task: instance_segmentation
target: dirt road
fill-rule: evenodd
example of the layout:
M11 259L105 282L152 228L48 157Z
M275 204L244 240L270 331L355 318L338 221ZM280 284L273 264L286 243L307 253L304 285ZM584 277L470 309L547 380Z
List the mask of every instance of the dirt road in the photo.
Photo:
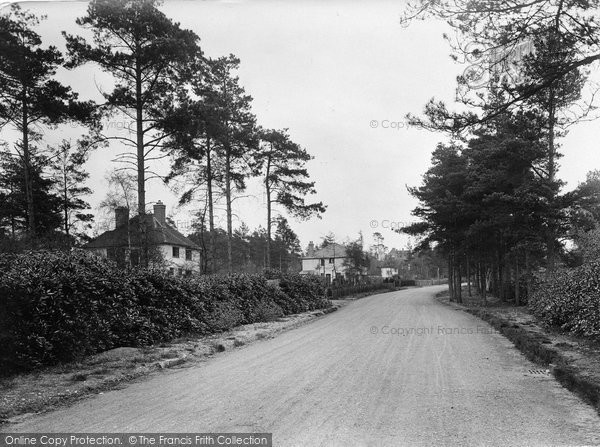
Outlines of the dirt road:
M528 361L504 338L479 319L437 303L432 296L444 287L430 287L377 295L353 302L331 315L272 339L221 354L201 364L160 374L142 382L83 401L70 408L31 418L18 425L3 427L2 431L153 432L271 432L276 446L429 445L600 445L600 419L592 408L564 389L551 376L529 372L540 369Z

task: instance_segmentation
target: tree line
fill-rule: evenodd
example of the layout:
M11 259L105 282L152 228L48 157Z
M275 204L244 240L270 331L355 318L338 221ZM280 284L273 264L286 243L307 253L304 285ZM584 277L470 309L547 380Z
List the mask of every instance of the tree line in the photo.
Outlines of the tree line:
M431 99L426 106L424 116L408 116L412 124L449 135L448 142L439 144L432 154L432 165L423 177L422 185L408 190L421 204L412 212L423 221L404 228L402 232L422 236L422 247L434 247L447 258L451 299L462 301L462 280L467 278L469 295L475 289L485 304L488 290L503 300L514 299L518 305L530 293L537 272L544 271L549 275L560 265L582 262L583 241L599 227L600 177L593 171L574 191L564 193L564 183L558 177L559 141L574 123L595 117L593 99L597 90L590 77L589 66L600 58L598 2L556 1L539 0L510 2L448 0L441 2L415 1L410 4L402 21L407 24L416 18L434 17L445 21L456 34L449 36L455 60L477 61L477 71L467 71L457 78L457 102L462 109L454 112L442 102Z
M220 231L215 224L216 205L224 201L226 216L225 242L226 271L234 270L233 201L245 190L248 178L260 178L266 194L265 231L265 265L270 267L281 261L272 258L273 228L282 224L281 211L301 219L319 216L327 208L320 202L310 202L306 197L317 192L305 165L313 157L290 137L288 129L266 129L259 125L251 109L252 99L245 91L236 75L240 62L234 55L211 58L202 53L199 37L192 31L184 28L161 12L159 0L94 0L89 3L86 15L75 20L78 25L92 32L90 38L63 32L67 50L64 55L54 46L44 47L35 29L41 19L13 4L0 19L0 126L16 130L20 136L12 146L4 142L0 181L1 225L4 239L31 247L46 246L60 234L72 246L85 232L74 233L74 228L85 229L93 218L83 197L90 192L85 186L87 175L84 165L91 150L113 144L123 149L116 158L119 173L135 177L135 203L127 203L140 216L147 214L146 184L155 177L178 188L181 204L193 203L198 210L198 236L206 247L206 272L220 271L217 253ZM114 84L111 91L102 91L103 102L81 101L76 93L54 78L58 68L74 69L90 63L112 77ZM75 143L65 141L56 148L44 147L44 133L67 123L84 126L89 130ZM122 115L131 122L128 135L113 132L102 121ZM167 158L171 160L169 173L156 172L154 167ZM149 247L141 247L141 264L148 264ZM139 218L140 232L148 220ZM294 253L293 243L288 243L289 255Z

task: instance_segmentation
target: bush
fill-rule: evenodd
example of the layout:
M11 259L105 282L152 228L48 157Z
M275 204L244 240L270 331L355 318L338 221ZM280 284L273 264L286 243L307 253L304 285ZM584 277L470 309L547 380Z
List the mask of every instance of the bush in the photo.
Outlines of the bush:
M31 369L40 366L79 359L84 356L121 346L143 346L173 339L188 334L204 334L227 330L241 324L274 320L285 314L296 313L330 306L321 283L317 278L291 274L279 275L280 287L270 285L264 275L198 276L190 278L177 278L160 269L119 269L111 262L86 252L37 251L20 254L0 254L0 361L4 365L3 372Z
M547 325L558 326L562 329L574 334L592 337L600 340L600 261L594 261L573 269L565 269L557 271L549 278L539 283L529 301L529 305L534 314Z
M275 294L273 299L281 308L285 314L290 314L299 313L322 308L330 307L331 303L326 296L326 289L321 278L310 275L302 275L294 273L275 273L271 270L268 278L275 279L279 279L279 288L282 293Z

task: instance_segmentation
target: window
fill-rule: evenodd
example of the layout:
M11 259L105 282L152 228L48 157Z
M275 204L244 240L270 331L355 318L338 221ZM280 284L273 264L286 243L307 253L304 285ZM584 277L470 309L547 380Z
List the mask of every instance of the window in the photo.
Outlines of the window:
M325 259L323 258L321 259L320 260L320 265L323 266L325 265Z
M333 264L334 262L334 258L329 258L329 264Z
M181 268L178 269L178 274L179 276L183 276L183 269Z
M192 250L190 249L186 249L185 252L185 257L187 261L192 261Z
M172 257L175 258L179 258L179 247L172 247Z
M174 268L169 268L169 273L172 275L174 275Z

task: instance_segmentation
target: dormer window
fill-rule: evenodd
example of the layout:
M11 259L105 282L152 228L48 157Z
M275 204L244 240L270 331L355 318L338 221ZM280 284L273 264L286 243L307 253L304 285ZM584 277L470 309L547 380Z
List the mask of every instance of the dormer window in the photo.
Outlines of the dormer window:
M176 246L172 247L172 257L175 258L179 258L180 256L180 251L179 247L174 247Z

